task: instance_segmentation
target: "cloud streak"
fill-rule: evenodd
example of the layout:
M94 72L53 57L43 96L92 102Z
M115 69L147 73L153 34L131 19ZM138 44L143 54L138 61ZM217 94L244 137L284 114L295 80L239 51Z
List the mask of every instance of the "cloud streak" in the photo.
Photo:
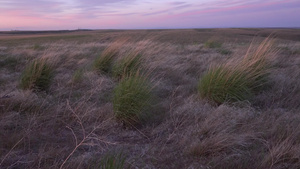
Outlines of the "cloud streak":
M25 29L75 29L79 26L83 28L114 28L118 29L153 28L159 27L176 28L211 27L234 27L255 26L266 27L276 25L282 27L289 26L300 27L300 24L296 16L300 16L300 2L297 0L267 0L263 1L259 0L233 0L229 1L221 0L193 0L181 1L167 0L163 1L153 0L154 1L146 0L29 0L25 1L13 0L4 0L0 2L0 30L6 30L21 27ZM242 21L242 17L249 22ZM252 20L256 17L256 23ZM273 13L273 16L268 13Z

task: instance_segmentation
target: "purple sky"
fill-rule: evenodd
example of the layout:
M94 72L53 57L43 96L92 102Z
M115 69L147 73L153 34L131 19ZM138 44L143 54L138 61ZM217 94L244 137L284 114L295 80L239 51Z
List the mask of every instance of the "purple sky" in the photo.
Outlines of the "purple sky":
M243 27L300 27L300 0L185 0L187 1L175 0L25 0L0 0L0 30L40 30L75 29L79 28L84 29L140 29L163 28L188 28Z

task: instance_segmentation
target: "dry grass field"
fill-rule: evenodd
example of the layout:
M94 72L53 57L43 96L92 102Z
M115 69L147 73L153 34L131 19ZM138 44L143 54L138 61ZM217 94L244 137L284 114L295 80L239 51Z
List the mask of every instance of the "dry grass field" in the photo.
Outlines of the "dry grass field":
M110 30L46 32L0 32L0 168L102 168L106 169L137 168L151 168L230 169L300 169L300 29L190 29L188 30Z

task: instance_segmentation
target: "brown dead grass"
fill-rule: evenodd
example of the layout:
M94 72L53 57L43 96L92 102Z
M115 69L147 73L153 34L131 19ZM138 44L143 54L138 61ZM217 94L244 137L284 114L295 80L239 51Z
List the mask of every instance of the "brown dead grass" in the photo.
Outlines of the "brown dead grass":
M123 152L126 156L125 164L131 168L254 168L262 169L269 168L288 168L295 169L300 167L300 137L299 128L300 124L299 53L289 51L297 51L299 44L289 35L299 35L299 30L278 30L278 37L274 48L284 46L284 51L279 52L269 76L271 83L268 89L256 94L253 105L246 101L216 106L198 98L196 88L198 81L208 69L209 65L222 63L231 58L243 56L256 34L272 32L268 29L262 30L220 29L210 30L173 30L101 31L87 32L88 36L68 38L51 38L29 37L25 39L14 37L4 44L6 36L0 36L0 79L0 168L87 168L111 152ZM148 123L133 129L124 128L114 117L112 102L112 90L119 82L109 75L95 73L92 69L93 60L107 47L120 37L131 37L117 53L120 57L133 50L143 54L143 68L150 71L149 78L156 86L153 92L157 100ZM41 56L55 59L56 73L48 93L27 91L17 88L20 76L27 63ZM223 55L213 49L204 48L204 42L217 36L222 42L224 47L233 51L232 55ZM74 81L74 72L81 70L80 80ZM16 58L13 67L6 63L10 57ZM36 43L43 48L33 48ZM255 37L258 42L264 38ZM258 43L253 44L254 49Z

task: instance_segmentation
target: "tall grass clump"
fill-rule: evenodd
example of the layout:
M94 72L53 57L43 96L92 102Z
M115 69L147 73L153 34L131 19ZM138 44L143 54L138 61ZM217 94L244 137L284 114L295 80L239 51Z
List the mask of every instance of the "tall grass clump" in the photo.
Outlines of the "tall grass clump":
M97 161L89 167L89 169L122 169L127 168L129 167L125 167L126 156L121 152L119 153L111 153L105 154L101 161L97 162Z
M146 115L148 111L151 107L152 94L151 93L152 88L148 82L146 77L142 76L138 73L134 74L121 80L114 90L113 101L113 108L115 116L119 121L123 122L124 125L135 125L140 123L142 119Z
M136 73L139 68L141 64L141 54L137 52L130 52L124 57L123 57L116 61L116 62L113 66L112 73L113 77L118 78L122 78L122 76L128 76L128 75Z
M245 56L241 60L237 61L231 60L228 62L214 67L210 67L207 73L203 76L198 85L198 91L201 97L215 102L219 104L226 102L230 102L246 100L250 100L254 96L256 92L261 90L266 84L268 80L267 78L271 68L271 64L268 61L268 57L276 55L276 51L272 47L272 41L267 38L259 45L255 51L253 51L251 45L248 50Z
M118 53L117 49L106 48L95 60L94 63L94 68L97 72L102 73L102 72L107 73L111 72L112 63L114 58L117 54Z
M113 43L109 46L103 50L103 51L94 61L93 66L96 71L100 73L110 73L112 69L112 65L115 58L118 54L121 47L125 42L125 40L119 40Z
M47 59L41 58L31 62L25 69L21 76L20 87L23 89L28 89L41 90L45 91L49 88L53 75L54 69L53 71L53 66L47 62Z

